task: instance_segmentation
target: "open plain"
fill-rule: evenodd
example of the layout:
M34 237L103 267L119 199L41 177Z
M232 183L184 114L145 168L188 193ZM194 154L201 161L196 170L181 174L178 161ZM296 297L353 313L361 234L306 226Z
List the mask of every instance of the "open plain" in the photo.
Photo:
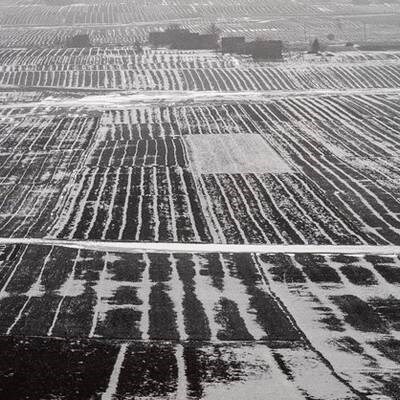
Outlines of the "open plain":
M399 3L302 0L176 1L62 0L2 0L0 6L0 400L400 400L400 82ZM218 25L222 35L285 40L284 58L281 62L255 61L250 57L207 50L175 50L168 48L138 47L137 41L146 41L149 32L176 24L194 31L206 31L212 22ZM70 36L87 33L92 46L74 48L65 44ZM304 50L318 36L330 50L312 56Z

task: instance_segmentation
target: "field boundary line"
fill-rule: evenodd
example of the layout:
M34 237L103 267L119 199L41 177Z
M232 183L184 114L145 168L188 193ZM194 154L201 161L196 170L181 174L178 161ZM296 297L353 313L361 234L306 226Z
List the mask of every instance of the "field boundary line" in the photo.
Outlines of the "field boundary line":
M41 91L56 92L54 96L46 97L41 100L23 103L16 102L7 104L0 104L0 108L17 107L61 107L65 108L78 107L89 110L108 110L117 108L122 109L140 105L170 105L182 106L190 104L244 102L264 102L289 98L351 96L364 95L368 96L375 95L388 95L400 93L400 87L388 88L354 88L332 89L307 89L297 90L279 89L260 91L212 91L175 90L171 91L153 90L136 91L111 88L95 88L73 87L64 88L56 86L28 86L24 87L16 85L0 85L0 92L17 89L29 91ZM71 97L60 97L61 93L70 93Z
M81 249L110 252L139 253L238 253L299 254L305 253L314 254L349 254L364 255L368 254L385 255L400 255L400 246L392 245L286 245L264 244L242 244L196 243L157 242L91 241L55 239L46 238L42 239L38 238L0 238L0 244L9 245L17 244L28 245L35 245L56 246Z

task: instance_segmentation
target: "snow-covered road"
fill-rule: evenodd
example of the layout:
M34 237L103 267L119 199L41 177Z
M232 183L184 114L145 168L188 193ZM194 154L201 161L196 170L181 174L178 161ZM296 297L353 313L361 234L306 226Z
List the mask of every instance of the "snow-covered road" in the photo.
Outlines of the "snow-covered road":
M307 253L312 254L350 254L363 255L367 254L386 255L400 254L400 246L388 245L379 246L365 245L287 245L265 244L229 244L207 243L140 242L128 242L94 241L66 240L52 239L24 238L0 238L0 245L18 244L37 245L58 246L91 250L96 250L118 252L141 253L263 253L276 254L280 253L291 254Z

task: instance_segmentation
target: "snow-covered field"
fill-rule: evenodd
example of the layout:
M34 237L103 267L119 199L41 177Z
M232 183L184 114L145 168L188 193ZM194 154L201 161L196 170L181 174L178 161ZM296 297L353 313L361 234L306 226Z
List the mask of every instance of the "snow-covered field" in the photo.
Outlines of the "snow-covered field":
M400 61L398 52L388 52L384 58L383 52L346 52L327 58L314 57L302 59L290 59L284 63L259 62L255 63L230 55L224 55L209 51L175 51L163 49L157 50L145 48L143 54L137 54L132 46L111 46L107 47L94 47L87 49L55 48L9 49L0 47L0 88L58 89L71 91L75 90L112 91L183 91L244 92L322 90L396 88L400 86Z
M351 1L330 2L310 1L276 0L206 1L143 1L139 3L120 0L89 0L69 1L53 0L30 1L26 0L13 2L3 0L0 5L2 13L0 15L0 45L6 47L47 47L60 44L70 36L81 33L89 34L93 43L100 46L107 45L131 44L133 40L146 40L149 31L166 27L172 23L179 23L185 28L195 31L206 31L211 22L216 22L225 35L240 35L248 38L265 37L293 42L306 43L318 36L328 43L328 34L335 36L333 42L344 43L348 41L356 42L366 40L385 41L398 40L398 20L399 4L395 2L372 1L365 4L356 5Z
M55 371L60 370L64 359L70 360L57 384L46 380L46 395L64 397L70 389L69 374L87 374L95 365L98 369L89 389L101 394L103 399L138 397L164 399L243 399L250 395L252 399L397 399L398 368L400 280L399 255L296 254L218 253L130 253L51 246L9 244L1 249L0 323L2 360L0 364L0 386L3 391L21 376L15 352L22 358L31 357L34 346L38 352L37 365L33 370L38 390L43 390L42 383ZM22 388L30 388L30 381L22 381ZM19 342L14 339L22 336L31 337ZM48 357L55 350L59 357ZM81 390L79 381L72 381Z
M58 238L197 242L212 243L323 244L364 244L399 245L399 150L397 114L400 106L399 94L393 88L389 90L307 93L280 92L278 96L252 97L246 92L242 101L236 96L192 96L192 100L161 104L147 93L142 95L114 96L112 108L104 107L108 96L96 96L85 105L83 96L62 101L61 94L53 94L51 98L31 96L24 100L19 93L15 105L8 100L0 109L1 138L0 147L0 177L4 195L0 203L1 235L5 237L54 237ZM147 97L146 103L132 101L136 96Z
M231 135L189 135L185 137L186 144L189 146L188 152L191 158L191 162L195 165L198 173L203 174L220 174L281 173L286 173L290 172L290 168L286 162L271 148L261 135L243 134L237 134Z
M398 40L398 4L377 2L355 6L352 1L284 0L199 1L185 0L4 0L0 5L0 400L400 400L400 51L343 50L346 42ZM284 62L254 62L250 58L207 51L178 51L145 47L142 52L135 52L134 41L146 39L148 32L174 23L196 32L205 32L214 21L225 35L289 40ZM328 33L336 47L319 56L296 51L317 36L325 46ZM65 48L68 37L87 32L94 47Z

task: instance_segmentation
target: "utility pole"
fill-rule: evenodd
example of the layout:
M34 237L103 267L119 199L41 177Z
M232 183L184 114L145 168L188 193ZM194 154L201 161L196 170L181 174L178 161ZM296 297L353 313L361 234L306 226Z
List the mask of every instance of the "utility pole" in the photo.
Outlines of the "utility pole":
M303 25L304 35L304 40L306 44L308 41L308 37L307 30L305 25Z

